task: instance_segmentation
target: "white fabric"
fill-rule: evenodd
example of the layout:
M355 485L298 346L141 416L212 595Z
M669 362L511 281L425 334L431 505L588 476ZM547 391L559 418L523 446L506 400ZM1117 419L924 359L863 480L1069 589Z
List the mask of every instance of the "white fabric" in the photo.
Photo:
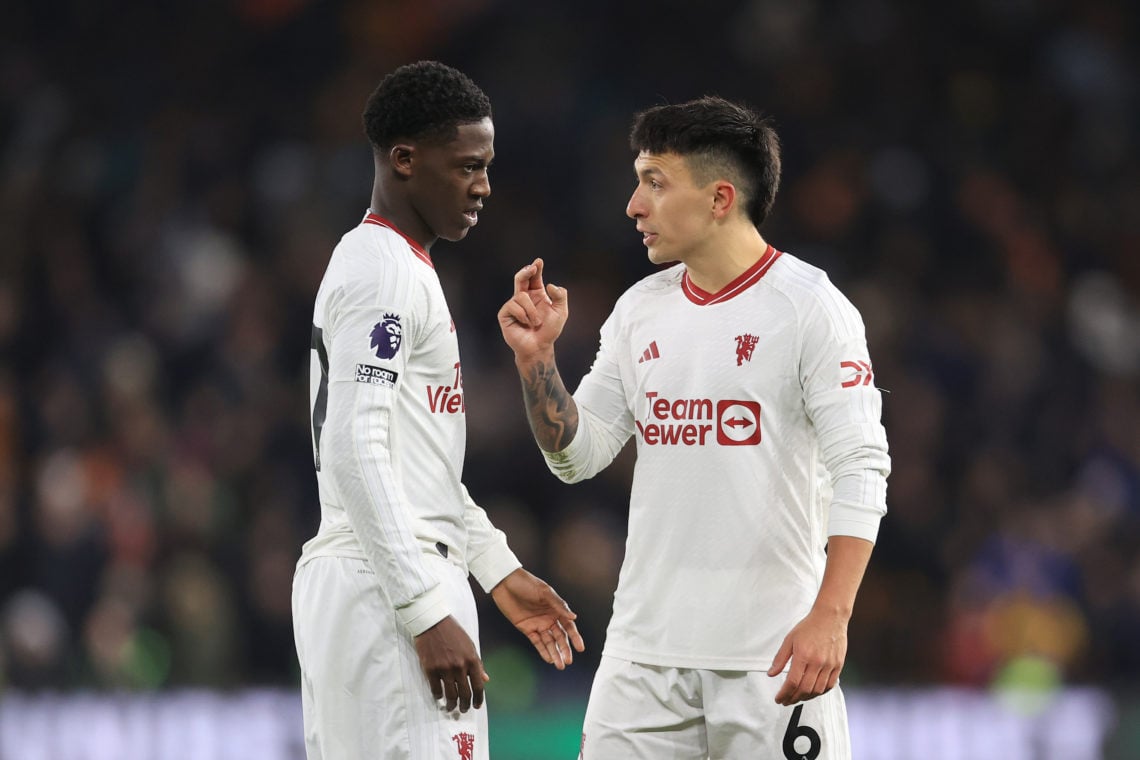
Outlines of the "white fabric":
M594 681L584 722L581 760L738 760L752 760L756 758L783 758L821 760L850 760L851 752L845 702L840 688L795 706L784 707L773 701L785 676L771 677L759 671L715 671L644 665L604 656Z
M403 632L403 625L386 599L366 558L313 557L298 564L293 587L294 630L302 676L302 704L307 760L487 760L487 708L448 711L432 697L411 638ZM451 613L474 641L478 641L476 607L465 572L437 555L424 555L424 566L440 580L439 590ZM472 755L461 754L459 745L470 737Z
M345 235L333 253L317 295L314 313L314 341L310 373L314 447L322 520L317 535L303 547L301 563L315 556L365 557L408 634L417 635L451 613L436 576L425 563L424 556L444 544L451 563L474 576L487 591L520 565L509 549L502 533L494 528L460 482L465 446L465 414L459 353L455 330L437 275L427 254L375 214L367 215L361 225Z
M650 276L626 291L603 326L597 360L574 394L581 416L577 436L563 452L545 454L551 470L569 483L590 477L608 464L632 434L636 438L637 458L631 495L628 538L604 654L646 664L707 669L767 670L788 630L808 612L821 584L828 535L851 535L874 541L885 506L885 479L890 467L879 392L874 385L861 317L821 271L787 254L771 251L756 266L716 296L691 287L682 264Z

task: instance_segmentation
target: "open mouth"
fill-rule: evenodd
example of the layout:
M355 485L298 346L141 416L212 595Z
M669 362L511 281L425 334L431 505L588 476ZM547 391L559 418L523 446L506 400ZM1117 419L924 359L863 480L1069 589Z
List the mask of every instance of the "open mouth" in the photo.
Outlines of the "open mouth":
M464 211L463 215L467 222L470 227L474 227L478 222L478 209Z

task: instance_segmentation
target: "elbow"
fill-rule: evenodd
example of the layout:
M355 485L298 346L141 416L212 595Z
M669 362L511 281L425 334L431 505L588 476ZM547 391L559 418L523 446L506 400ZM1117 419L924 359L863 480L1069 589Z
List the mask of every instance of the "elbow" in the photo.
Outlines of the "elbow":
M862 442L857 445L834 448L830 451L825 452L824 459L825 465L835 480L853 477L877 478L885 480L891 472L891 460L885 441L879 442Z
M609 464L620 446L610 449L607 437L597 438L593 435L588 413L584 412L580 418L580 424L575 436L562 450L555 452L543 451L547 465L551 472L563 482L569 484L577 483L591 478Z
M561 482L568 484L572 484L580 482L587 477L580 468L575 466L564 457L560 457L557 453L546 453L546 457L548 468Z
M563 483L570 484L575 484L587 479L585 475L579 471L571 468L570 470L557 472L555 474Z

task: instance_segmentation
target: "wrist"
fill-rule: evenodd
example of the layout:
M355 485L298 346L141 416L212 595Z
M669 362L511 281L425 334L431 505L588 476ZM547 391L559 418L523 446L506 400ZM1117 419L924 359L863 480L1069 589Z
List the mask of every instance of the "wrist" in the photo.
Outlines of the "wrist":
M555 357L553 346L550 346L524 353L515 351L515 364L520 373L524 375L530 370L537 366L549 367L554 365Z
M853 605L842 600L836 600L823 597L818 597L812 606L812 611L821 615L825 615L834 619L840 620L845 623L849 621L853 613Z
M521 566L508 573L497 583L489 591L493 598L496 594L506 592L514 579L520 577L524 570Z

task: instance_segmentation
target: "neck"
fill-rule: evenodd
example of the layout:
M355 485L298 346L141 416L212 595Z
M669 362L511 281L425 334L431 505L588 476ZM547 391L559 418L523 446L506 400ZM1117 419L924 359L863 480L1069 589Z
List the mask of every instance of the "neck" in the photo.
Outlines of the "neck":
M725 234L712 241L699 252L685 259L684 263L691 282L708 293L716 293L753 266L766 252L768 245L755 227L750 224Z
M405 235L420 244L425 250L429 250L437 238L411 204L405 194L393 191L378 179L374 183L370 204L371 211L388 220Z

